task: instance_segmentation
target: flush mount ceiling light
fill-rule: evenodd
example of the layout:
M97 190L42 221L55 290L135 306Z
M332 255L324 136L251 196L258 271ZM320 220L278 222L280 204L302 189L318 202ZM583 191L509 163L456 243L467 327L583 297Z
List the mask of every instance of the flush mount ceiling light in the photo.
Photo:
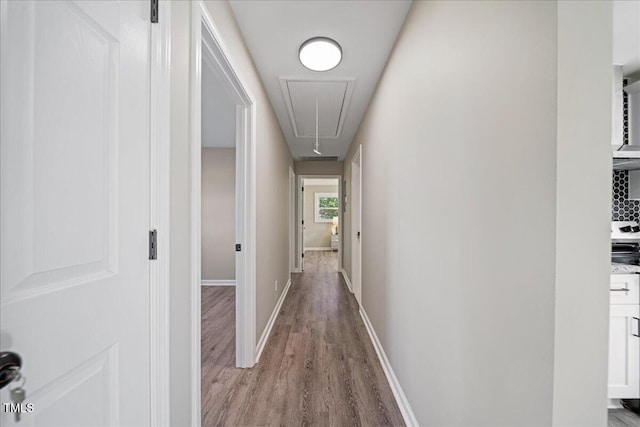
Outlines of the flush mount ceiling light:
M342 50L340 45L335 41L326 37L314 37L304 42L299 49L299 58L301 63L307 68L313 71L328 71L336 67L341 62L342 56Z

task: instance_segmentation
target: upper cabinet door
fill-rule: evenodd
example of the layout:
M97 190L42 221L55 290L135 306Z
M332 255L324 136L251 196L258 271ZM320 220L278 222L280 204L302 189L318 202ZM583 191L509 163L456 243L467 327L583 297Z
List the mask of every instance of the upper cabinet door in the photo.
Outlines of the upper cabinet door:
M0 349L13 351L22 356L27 402L33 404L34 412L22 414L22 426L149 426L149 265L148 256L149 196L150 26L148 1L4 1L0 2L1 62L0 199L1 205L0 238ZM14 415L0 412L0 425L14 425ZM9 402L7 386L0 394L0 402Z

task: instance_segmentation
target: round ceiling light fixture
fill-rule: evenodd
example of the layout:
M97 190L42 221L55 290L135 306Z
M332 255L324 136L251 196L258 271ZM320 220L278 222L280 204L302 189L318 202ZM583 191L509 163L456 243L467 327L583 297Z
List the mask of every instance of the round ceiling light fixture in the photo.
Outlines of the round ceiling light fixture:
M342 59L342 48L335 40L325 37L315 37L305 41L301 46L299 50L299 59L303 66L313 71L328 71L338 66Z

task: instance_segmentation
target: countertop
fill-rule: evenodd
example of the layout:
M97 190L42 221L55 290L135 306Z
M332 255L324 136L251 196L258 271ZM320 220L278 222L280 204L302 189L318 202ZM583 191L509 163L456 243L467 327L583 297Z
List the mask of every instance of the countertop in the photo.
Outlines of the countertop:
M616 263L612 263L611 266L611 273L614 274L623 274L636 273L640 273L640 266L638 265L631 265Z

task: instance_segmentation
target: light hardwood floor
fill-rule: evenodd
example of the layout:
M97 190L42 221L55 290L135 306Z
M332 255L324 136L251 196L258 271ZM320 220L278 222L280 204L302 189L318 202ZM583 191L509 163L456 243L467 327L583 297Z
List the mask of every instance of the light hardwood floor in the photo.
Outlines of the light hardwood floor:
M307 272L293 275L291 287L280 312L259 363L251 369L234 369L235 340L229 332L234 326L234 288L202 287L202 426L228 425L233 426L267 425L272 426L364 426L405 425L358 312L357 302L348 290L341 276L335 271L330 273Z
M613 409L608 411L608 427L640 427L640 416L628 410L624 409Z
M338 261L337 252L331 251L311 251L307 250L304 255L305 259L304 264L304 273L329 273L338 271Z

